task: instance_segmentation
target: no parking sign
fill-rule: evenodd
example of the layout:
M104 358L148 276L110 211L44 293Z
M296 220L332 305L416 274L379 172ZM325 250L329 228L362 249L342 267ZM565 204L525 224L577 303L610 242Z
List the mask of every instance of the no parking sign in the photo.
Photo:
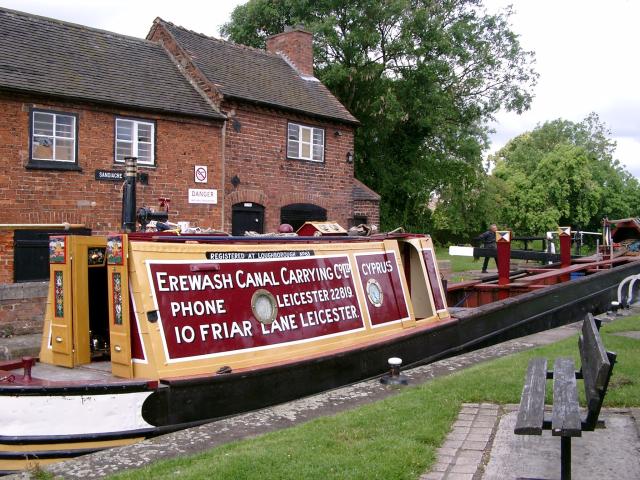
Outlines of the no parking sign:
M207 183L208 181L208 173L207 166L196 165L194 168L194 181L197 183Z

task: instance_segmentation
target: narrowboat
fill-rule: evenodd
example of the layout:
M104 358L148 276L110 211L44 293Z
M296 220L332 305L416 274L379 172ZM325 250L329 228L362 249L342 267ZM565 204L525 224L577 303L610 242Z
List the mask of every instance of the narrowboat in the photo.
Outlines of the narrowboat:
M589 258L572 259L563 254L559 264L509 271L510 232L498 232L498 277L444 287L430 236L398 233L348 237L340 227L330 223L316 226L322 236L236 237L214 235L132 231L104 236L55 236L50 239L50 284L39 359L26 358L0 364L0 472L7 473L133 442L233 414L272 405L383 374L391 357L400 357L406 366L429 362L454 353L576 321L588 312L604 311L615 297L616 287L625 277L640 273L639 256L613 255L613 247ZM154 214L141 208L141 224ZM640 231L636 220L628 219L628 229ZM132 217L125 215L125 227Z

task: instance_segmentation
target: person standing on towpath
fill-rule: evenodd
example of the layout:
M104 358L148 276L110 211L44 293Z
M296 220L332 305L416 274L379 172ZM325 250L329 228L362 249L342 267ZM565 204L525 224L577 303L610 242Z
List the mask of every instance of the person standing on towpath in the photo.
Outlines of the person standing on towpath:
M476 238L482 242L484 248L490 248L496 250L496 237L497 225L494 223L489 226L489 230L488 230ZM489 261L491 257L485 255L482 268L482 273L487 273L487 269ZM495 254L493 257L495 261L497 267L497 258Z

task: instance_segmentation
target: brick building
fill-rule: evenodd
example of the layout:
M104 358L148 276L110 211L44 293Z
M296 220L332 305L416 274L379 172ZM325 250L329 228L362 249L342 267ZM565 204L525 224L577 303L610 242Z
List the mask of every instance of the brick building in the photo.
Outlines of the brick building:
M306 219L332 219L346 226L353 220L353 136L357 121L313 75L312 35L304 30L292 29L267 39L267 51L238 45L208 37L176 26L157 18L147 38L162 44L186 73L228 119L225 132L225 172L223 186L225 204L225 228L239 234L246 225L256 224L258 230L274 231L280 223L292 223L295 229Z
M124 170L124 156L135 155L144 181L138 188L138 205L158 206L158 197L170 197L170 219L240 233L245 230L272 231L283 221L297 225L307 219L332 219L346 226L354 221L378 222L378 195L353 180L353 135L358 122L313 75L311 34L296 28L270 38L267 52L217 40L156 19L145 40L0 8L0 161L3 167L0 177L0 224L15 226L0 231L0 284L15 280L14 247L21 224L39 224L43 235L57 224L66 223L85 227L98 234L120 229L121 182L109 180ZM190 203L189 189L215 190L215 203ZM194 167L207 166L207 183L196 182Z

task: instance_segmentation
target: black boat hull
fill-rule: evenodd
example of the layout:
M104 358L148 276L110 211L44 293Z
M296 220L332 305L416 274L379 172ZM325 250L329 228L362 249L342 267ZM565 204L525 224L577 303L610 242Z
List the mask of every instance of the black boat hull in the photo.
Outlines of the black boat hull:
M599 313L607 310L616 296L618 284L628 276L640 273L640 261L629 264L476 308L457 311L452 320L429 328L422 328L387 341L322 357L245 372L168 381L145 401L142 412L144 419L152 425L162 426L213 419L284 402L380 375L388 371L387 358L400 357L406 366L428 363L460 352L498 343L581 320L588 312Z

